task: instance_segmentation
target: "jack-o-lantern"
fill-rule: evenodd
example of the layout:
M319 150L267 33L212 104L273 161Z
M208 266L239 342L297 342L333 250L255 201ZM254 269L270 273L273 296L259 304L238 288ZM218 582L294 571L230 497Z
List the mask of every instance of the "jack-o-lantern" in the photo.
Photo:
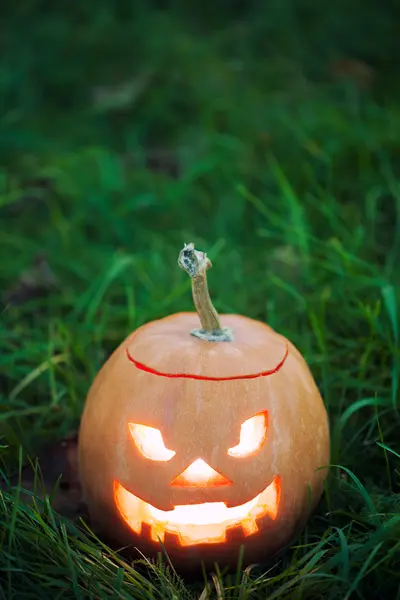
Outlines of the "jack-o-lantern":
M122 545L133 545L147 553L160 551L160 541L172 559L200 560L234 564L243 544L245 562L261 560L286 544L305 522L321 494L324 480L329 459L329 436L326 410L308 366L298 350L285 338L263 323L238 315L225 315L220 319L211 302L207 288L206 269L212 265L206 255L189 244L180 253L178 263L191 277L194 302L198 313L179 313L147 324L132 333L115 351L99 372L89 392L82 418L79 441L80 474L90 514L98 529ZM200 317L201 329L196 329Z

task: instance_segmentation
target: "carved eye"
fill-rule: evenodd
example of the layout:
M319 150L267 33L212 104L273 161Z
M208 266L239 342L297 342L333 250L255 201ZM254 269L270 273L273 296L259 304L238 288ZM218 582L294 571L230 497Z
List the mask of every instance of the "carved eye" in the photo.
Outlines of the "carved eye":
M156 461L169 461L177 452L170 450L165 446L161 432L155 428L140 424L133 423L129 423L129 430L136 445L140 452L148 459Z
M262 446L266 438L267 430L267 412L261 412L242 423L241 426L239 444L229 449L228 450L228 455L235 457L246 457L256 453Z

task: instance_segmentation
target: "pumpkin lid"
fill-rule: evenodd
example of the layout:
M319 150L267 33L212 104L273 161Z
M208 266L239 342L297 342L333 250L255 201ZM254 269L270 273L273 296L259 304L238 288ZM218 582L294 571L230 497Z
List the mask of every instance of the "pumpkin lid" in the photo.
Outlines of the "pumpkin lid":
M239 315L222 315L220 324L235 333L233 339L228 342L208 341L189 334L200 323L197 313L179 313L148 323L137 330L130 339L126 349L127 356L135 367L158 376L188 378L204 380L223 380L253 378L271 375L282 367L288 354L288 343L286 339L264 323Z

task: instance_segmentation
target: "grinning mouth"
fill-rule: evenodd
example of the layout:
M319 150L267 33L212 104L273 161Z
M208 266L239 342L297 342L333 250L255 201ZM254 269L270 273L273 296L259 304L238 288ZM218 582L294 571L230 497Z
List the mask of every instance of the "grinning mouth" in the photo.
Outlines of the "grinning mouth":
M258 531L257 519L268 515L272 520L276 519L279 507L281 491L281 476L276 476L270 485L252 499L244 504L228 508L224 502L217 502L187 505L177 505L172 510L166 511L160 510L126 490L118 481L114 481L114 499L120 514L129 527L137 534L141 534L143 522L150 527L150 536L153 541L164 542L166 533L177 535L181 546L188 546L207 543L221 543L226 541L226 533L228 529L241 526L246 537Z

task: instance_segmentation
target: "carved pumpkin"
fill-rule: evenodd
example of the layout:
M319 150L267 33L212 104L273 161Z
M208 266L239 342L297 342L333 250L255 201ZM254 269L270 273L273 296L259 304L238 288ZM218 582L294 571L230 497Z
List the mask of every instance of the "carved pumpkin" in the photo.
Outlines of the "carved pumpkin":
M80 428L79 449L81 479L92 520L98 529L122 545L132 544L147 553L159 551L161 541L171 559L215 561L234 565L243 544L245 562L257 561L275 552L288 542L304 523L321 495L326 469L316 470L329 463L329 434L325 407L309 369L301 355L289 341L263 323L238 315L224 315L220 320L210 300L207 287L206 270L211 264L207 256L189 244L180 252L179 264L192 278L193 296L198 313L179 313L147 324L132 333L115 351L99 372L88 394ZM202 327L197 330L199 316Z

